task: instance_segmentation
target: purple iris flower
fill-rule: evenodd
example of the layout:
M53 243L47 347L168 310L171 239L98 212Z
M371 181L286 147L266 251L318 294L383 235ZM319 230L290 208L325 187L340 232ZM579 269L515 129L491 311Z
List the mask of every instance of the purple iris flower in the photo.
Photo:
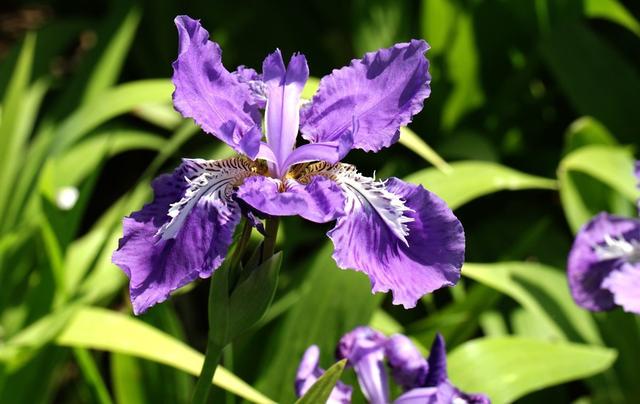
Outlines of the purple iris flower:
M183 116L191 118L205 131L231 146L240 156L222 160L187 159L171 174L162 175L153 182L155 200L123 220L124 235L112 260L130 277L130 293L135 313L142 313L151 306L166 299L172 291L196 279L209 277L223 262L236 228L244 211L264 217L298 215L310 221L321 223L336 220L336 226L328 234L336 247L333 256L339 267L360 270L370 277L373 292L393 292L393 302L411 308L425 294L458 281L464 257L464 233L461 224L444 202L421 186L406 183L396 178L380 181L360 174L355 167L339 162L352 148L375 152L398 141L400 127L409 123L430 93L426 41L415 40L370 53L322 79L317 93L310 103L302 103L301 92L310 74L303 54L293 55L286 67L278 49L263 61L262 74L244 66L231 73L222 64L220 46L208 40L208 33L198 21L186 16L178 16L175 21L179 36L179 56L173 64L174 106ZM298 145L298 130L307 143ZM265 137L261 130L263 114Z
M640 314L640 219L626 218L601 212L579 230L568 258L568 278L573 297L577 304L589 310L596 311L610 310L619 305L626 311ZM640 160L635 167L636 176L640 182Z
M392 402L396 404L490 404L489 398L482 394L467 394L462 392L453 385L448 378L447 372L445 343L441 335L437 334L431 348L429 358L425 359L408 337L398 334L388 337L368 327L358 327L342 337L336 350L336 356L340 359L346 358L356 373L361 390L368 402L372 404L387 404ZM312 367L318 369L318 346L312 346L305 353L299 367L296 379L296 394L300 397L320 377L307 371ZM390 395L388 372L386 364L390 370L393 380L404 389L404 393L392 401ZM344 394L349 387L340 383L334 389L331 397L342 397L340 403L349 403L351 395L350 390L348 395ZM306 390L298 389L302 385L306 386Z

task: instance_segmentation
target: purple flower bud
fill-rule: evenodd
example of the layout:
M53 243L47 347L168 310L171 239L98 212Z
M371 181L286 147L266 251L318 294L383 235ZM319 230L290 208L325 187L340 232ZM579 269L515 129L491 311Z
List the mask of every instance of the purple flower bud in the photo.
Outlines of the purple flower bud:
M426 360L408 337L400 334L396 334L389 338L385 347L385 351L392 373L394 380L406 390L422 386L424 385L429 367Z
M319 365L320 349L315 345L311 345L305 352L298 368L295 383L295 392L297 397L302 397L325 372ZM334 388L327 402L329 404L349 404L351 401L352 388L349 386L339 381Z

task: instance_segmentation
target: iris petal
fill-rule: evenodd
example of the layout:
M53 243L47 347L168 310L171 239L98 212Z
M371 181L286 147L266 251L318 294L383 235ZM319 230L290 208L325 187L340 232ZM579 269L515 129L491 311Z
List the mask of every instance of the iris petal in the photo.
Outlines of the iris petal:
M464 257L464 232L462 226L445 202L420 186L409 184L394 178L384 183L384 193L378 187L372 188L371 179L362 180L359 188L344 183L339 174L337 181L342 184L346 199L345 215L339 218L335 227L327 234L333 241L335 250L333 256L339 267L354 269L366 273L371 280L373 292L393 292L393 303L409 308L415 307L417 300L424 295L442 287L457 284Z
M135 314L140 314L153 305L167 299L171 292L198 278L207 278L222 264L232 240L234 230L240 220L240 209L236 202L230 199L229 190L237 179L240 171L244 169L235 159L210 163L203 160L187 160L172 174L162 175L153 182L155 197L153 201L123 220L123 236L112 258L113 262L121 268L130 279L130 294ZM244 171L241 175L250 175Z
M222 53L219 45L208 40L209 34L200 24L200 22L187 16L178 16L175 20L179 37L179 56L173 64L173 75L172 80L175 86L173 97L174 107L185 117L193 118L204 131L217 137L238 152L244 154L253 159L257 155L261 137L260 122L261 116L248 85L239 81L238 76L231 73L223 66L221 57Z
M353 147L369 151L377 151L394 143L399 139L399 128L409 123L414 115L422 109L424 99L430 95L430 76L428 71L429 63L423 54L430 48L423 40L413 40L408 43L397 44L392 47L368 53L361 60L353 60L350 65L337 70L321 79L319 88L310 105L301 111L301 131L306 139L312 142L335 141L346 135L353 137ZM352 125L354 119L358 122L359 130L354 135Z
M624 264L620 269L611 273L602 283L602 287L609 290L613 294L614 302L628 312L640 314L640 264Z

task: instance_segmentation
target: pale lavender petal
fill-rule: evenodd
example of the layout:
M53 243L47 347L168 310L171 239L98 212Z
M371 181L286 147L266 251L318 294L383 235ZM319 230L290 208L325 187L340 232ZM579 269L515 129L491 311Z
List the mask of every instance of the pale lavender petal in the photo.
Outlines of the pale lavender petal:
M295 392L297 397L302 397L325 372L319 365L319 359L320 353L319 348L315 345L311 345L305 352L298 368L295 383ZM326 404L349 404L351 401L352 388L342 382L338 381L329 398Z
M599 311L612 309L615 305L613 295L610 290L603 288L602 283L612 272L620 268L625 260L618 258L603 259L602 253L598 254L598 248L606 244L605 238L617 237L627 240L640 240L640 221L612 215L601 212L579 230L569 255L567 267L569 284L572 295L577 304L589 310Z
M336 352L339 359L347 358L349 365L353 366L356 373L361 390L370 404L388 404L390 395L387 373L384 364L384 346L386 342L386 337L380 333L368 327L358 327L343 336L339 342Z
M635 264L625 264L618 270L612 272L602 283L602 287L609 290L613 295L614 302L628 312L640 314L640 262Z
M197 162L188 159L171 175L163 175L153 182L155 200L123 220L123 236L112 258L113 262L121 268L130 279L130 294L135 315L145 311L151 306L167 299L171 292L198 278L208 278L214 270L220 266L232 241L233 232L240 219L240 210L236 203L228 200L209 198L198 198L182 205L182 210L172 218L168 214L176 203L181 203L193 196L191 185L186 179L193 180L197 177ZM170 233L172 237L164 237Z
M390 337L385 346L385 351L395 382L407 390L424 385L429 367L426 360L409 338L401 334L397 334Z
M636 177L637 181L637 185L640 190L640 160L637 160L635 163L635 168L634 173ZM640 214L640 197L637 201L637 206L639 214Z
M173 95L174 107L185 117L193 118L204 131L213 135L226 143L238 152L244 154L253 159L257 155L261 137L260 114L248 85L240 82L237 76L230 73L222 64L220 47L215 43L208 40L210 34L201 26L199 21L186 16L178 16L175 20L179 36L179 55L173 66L174 73L172 78L175 88Z
M310 105L301 111L301 131L306 139L312 142L334 141L351 131L354 118L358 122L359 128L357 134L353 135L353 147L369 151L377 151L398 141L400 127L409 123L414 115L422 109L424 99L430 95L430 76L428 70L429 64L424 54L429 48L428 44L421 40L413 40L408 43L397 44L393 47L365 54L363 59L352 61L350 65L322 78L319 88Z
M265 121L267 141L274 153L280 170L277 174L282 175L284 161L294 148L299 125L299 113L300 95L309 75L308 67L304 55L299 54L292 57L286 70L280 51L276 50L263 61L263 79L267 88L267 103L265 115Z
M339 267L345 269L350 268L366 273L371 280L373 292L393 291L393 303L409 308L415 307L417 300L424 295L444 286L451 286L457 283L464 258L464 232L461 224L443 200L422 187L406 183L394 178L382 185L357 174L348 173L339 177L347 198L344 216L340 217L335 228L328 233L333 242L335 250L333 256Z
M336 183L326 178L316 176L307 184L302 184L290 179L284 184L278 179L268 177L256 176L247 179L239 188L236 196L260 212L273 216L285 216L298 215L313 222L322 223L330 221L343 214L344 197L340 188Z
M324 161L332 164L337 162L341 159L340 152L340 143L336 141L337 142L311 143L302 145L294 149L292 153L288 156L283 165L284 170L295 164L318 161Z

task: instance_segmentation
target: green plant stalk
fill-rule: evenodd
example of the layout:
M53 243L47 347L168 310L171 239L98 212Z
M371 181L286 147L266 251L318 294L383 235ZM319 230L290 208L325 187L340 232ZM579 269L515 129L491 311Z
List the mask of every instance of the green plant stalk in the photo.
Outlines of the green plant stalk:
M210 284L208 307L209 333L204 363L194 391L192 399L192 404L203 404L207 402L213 377L221 358L225 346L230 342L226 330L227 319L216 318L213 313L221 313L216 309L216 305L227 305L230 294L229 285L229 273L235 268L229 267L216 270L217 276L212 276ZM268 218L265 224L265 237L262 247L262 263L273 256L278 230L279 222L278 218ZM230 259L230 264L237 265L248 243L251 228L245 225L238 247ZM219 288L214 285L213 281L225 283L227 287ZM221 320L226 324L215 324ZM219 328L223 330L221 336Z

